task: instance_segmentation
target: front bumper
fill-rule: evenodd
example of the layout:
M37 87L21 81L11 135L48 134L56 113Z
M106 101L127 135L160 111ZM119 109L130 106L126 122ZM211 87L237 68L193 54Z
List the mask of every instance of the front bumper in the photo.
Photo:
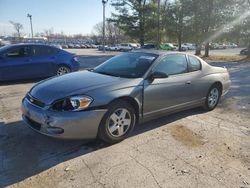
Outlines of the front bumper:
M25 98L22 103L22 116L24 121L34 130L42 134L52 137L66 139L91 139L96 138L98 132L98 128L102 118L107 110L106 109L94 110L90 111L72 112L57 112L49 110L45 108L41 108L36 106L32 104Z

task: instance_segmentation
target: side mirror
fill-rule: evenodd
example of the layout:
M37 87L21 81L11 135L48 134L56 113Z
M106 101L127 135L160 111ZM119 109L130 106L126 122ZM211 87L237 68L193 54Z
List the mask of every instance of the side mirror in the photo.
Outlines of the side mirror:
M155 79L168 78L168 75L166 73L160 72L154 72L148 77L153 80Z

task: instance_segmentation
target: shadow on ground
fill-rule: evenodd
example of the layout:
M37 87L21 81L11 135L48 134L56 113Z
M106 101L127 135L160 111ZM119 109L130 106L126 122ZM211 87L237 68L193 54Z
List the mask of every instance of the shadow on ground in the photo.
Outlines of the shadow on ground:
M0 122L0 171L0 187L9 186L35 175L54 166L63 162L89 153L108 146L99 140L85 141L87 140L69 141L53 139L34 132L25 125L21 120L17 122L5 124L4 122ZM147 123L138 125L131 136L135 136L145 132L175 121L186 117L187 116L204 112L199 108L167 116Z

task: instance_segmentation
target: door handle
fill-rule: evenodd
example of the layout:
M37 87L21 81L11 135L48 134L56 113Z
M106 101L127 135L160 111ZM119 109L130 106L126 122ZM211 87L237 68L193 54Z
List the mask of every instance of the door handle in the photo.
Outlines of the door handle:
M191 81L187 81L186 84L189 85L191 84Z

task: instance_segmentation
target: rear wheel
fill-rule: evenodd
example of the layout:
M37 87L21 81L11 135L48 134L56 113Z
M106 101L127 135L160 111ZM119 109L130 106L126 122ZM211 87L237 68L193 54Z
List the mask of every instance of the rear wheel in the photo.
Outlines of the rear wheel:
M213 84L215 85L212 85L208 92L206 99L204 108L209 111L213 110L217 105L220 99L221 95L221 89L217 84Z
M71 71L67 66L59 66L56 72L56 75L59 76L72 72Z
M120 100L115 102L110 105L109 106L108 110L104 116L99 127L99 131L98 134L101 139L106 142L112 144L119 142L127 138L132 131L134 127L136 120L135 112L132 106L124 101Z

